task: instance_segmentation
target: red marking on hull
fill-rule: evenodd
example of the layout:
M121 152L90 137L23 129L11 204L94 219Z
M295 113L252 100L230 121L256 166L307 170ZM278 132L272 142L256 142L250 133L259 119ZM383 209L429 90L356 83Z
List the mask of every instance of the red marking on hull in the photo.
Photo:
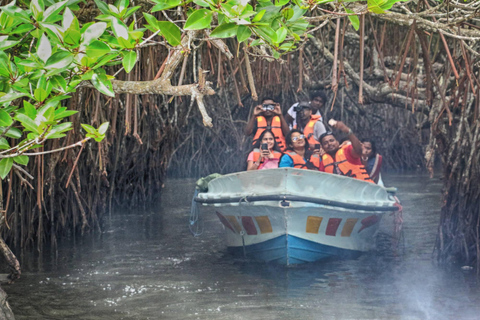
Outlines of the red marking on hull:
M257 235L257 230L253 220L252 217L246 216L242 216L241 221L242 219L242 224L244 228L248 235Z
M362 227L361 227L358 232L359 234L362 230L374 225L380 221L380 217L376 215L372 215L361 220Z
M231 231L235 233L235 231L233 227L232 227L228 221L221 213L217 212L216 213L217 215L220 220L224 226L230 229Z
M339 226L342 220L341 218L330 218L326 229L326 235L331 236L336 236L336 233Z

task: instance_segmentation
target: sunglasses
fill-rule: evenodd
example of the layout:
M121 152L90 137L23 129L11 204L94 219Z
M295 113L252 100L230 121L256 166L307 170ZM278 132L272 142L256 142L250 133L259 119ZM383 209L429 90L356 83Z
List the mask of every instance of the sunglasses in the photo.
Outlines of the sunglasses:
M292 136L292 141L295 142L300 139L304 139L306 137L303 135L299 135L301 136L293 137Z

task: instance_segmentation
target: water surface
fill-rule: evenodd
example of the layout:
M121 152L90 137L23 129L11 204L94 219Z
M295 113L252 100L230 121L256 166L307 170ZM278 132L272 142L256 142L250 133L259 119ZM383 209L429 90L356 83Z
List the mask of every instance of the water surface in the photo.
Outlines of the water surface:
M437 266L432 258L439 213L441 181L416 174L385 176L386 184L396 186L404 207L404 239L400 256L396 256L389 250L369 253L355 260L335 260L288 267L273 266L232 257L227 253L222 239L223 229L215 216L203 216L204 230L201 236L193 237L188 230L188 219L194 184L189 180L172 180L167 182L162 199L162 207L156 211L123 213L115 215L105 232L70 241L64 240L56 252L48 252L44 254L26 253L20 257L23 269L22 278L12 285L5 286L16 319L272 319L478 319L480 312L480 293L472 271L462 271L460 266L445 268ZM391 216L382 221L382 231L388 235L393 227Z

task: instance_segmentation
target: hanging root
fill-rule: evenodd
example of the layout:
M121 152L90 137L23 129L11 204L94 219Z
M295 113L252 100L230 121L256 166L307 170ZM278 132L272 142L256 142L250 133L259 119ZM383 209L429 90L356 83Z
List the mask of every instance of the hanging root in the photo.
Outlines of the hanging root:
M245 59L246 67L247 71L247 75L249 84L251 91L252 98L255 102L256 101L258 100L258 96L256 90L253 76L252 72L249 58L246 45L245 47L244 45Z

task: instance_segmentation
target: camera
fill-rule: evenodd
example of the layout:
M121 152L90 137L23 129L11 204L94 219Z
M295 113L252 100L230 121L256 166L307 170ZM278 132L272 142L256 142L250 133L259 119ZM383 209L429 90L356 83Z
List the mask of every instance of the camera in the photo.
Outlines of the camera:
M305 102L300 102L299 104L294 107L293 111L296 112L300 112L304 109L311 109L310 104L311 103Z
M268 150L268 144L266 143L262 143L261 146L261 150Z
M262 107L263 110L266 111L273 111L275 109L275 105L271 104L263 104Z

